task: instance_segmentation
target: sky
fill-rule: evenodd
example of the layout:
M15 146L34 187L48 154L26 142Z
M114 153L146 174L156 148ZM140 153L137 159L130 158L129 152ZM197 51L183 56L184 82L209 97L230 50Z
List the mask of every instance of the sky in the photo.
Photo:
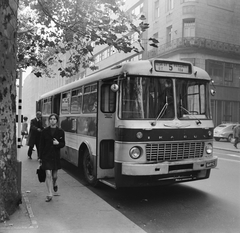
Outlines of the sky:
M25 78L31 73L32 69L32 67L28 67L26 70L24 70L22 78L23 77L22 83L24 83Z

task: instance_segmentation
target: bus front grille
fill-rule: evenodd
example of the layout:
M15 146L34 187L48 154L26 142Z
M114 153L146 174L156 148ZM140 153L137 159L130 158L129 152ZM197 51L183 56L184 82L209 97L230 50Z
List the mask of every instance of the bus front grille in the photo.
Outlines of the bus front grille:
M193 158L199 158L203 156L204 148L204 142L179 142L181 143L176 143L156 144L158 143L152 144L147 144L146 147L146 151L147 161L155 161L159 162L164 161L173 161L186 159Z

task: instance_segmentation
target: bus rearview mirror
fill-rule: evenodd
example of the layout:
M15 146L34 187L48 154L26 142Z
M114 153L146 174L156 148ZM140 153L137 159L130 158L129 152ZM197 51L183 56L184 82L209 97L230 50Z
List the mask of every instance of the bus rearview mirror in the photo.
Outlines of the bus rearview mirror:
M113 92L117 92L119 89L119 88L118 84L113 84L111 85L111 89Z
M210 89L212 90L210 92L212 96L214 96L216 92L214 89Z

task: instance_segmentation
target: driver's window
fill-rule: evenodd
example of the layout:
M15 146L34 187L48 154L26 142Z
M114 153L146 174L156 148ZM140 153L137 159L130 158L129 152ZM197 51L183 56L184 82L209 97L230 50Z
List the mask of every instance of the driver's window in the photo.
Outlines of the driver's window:
M101 111L105 113L111 113L115 112L116 102L116 93L111 90L111 84L103 84L101 88Z

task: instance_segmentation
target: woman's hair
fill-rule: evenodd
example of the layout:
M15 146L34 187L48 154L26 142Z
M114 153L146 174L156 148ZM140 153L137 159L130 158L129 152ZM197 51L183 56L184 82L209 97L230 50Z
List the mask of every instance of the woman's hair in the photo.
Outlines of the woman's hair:
M59 119L57 114L53 113L51 114L50 115L48 119L49 119L49 121L52 116L56 116L55 117L58 123L58 119Z
M28 120L28 117L23 117L23 118L25 121Z

